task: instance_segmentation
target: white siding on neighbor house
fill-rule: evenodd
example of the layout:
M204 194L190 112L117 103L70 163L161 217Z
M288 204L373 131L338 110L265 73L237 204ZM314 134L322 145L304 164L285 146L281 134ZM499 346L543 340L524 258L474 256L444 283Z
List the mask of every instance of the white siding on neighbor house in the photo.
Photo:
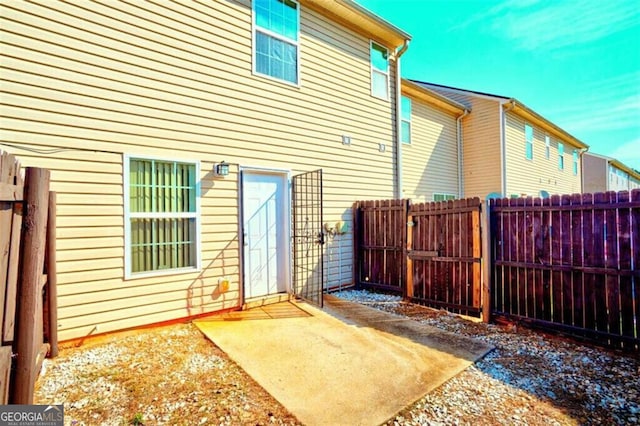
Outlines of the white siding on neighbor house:
M416 202L433 201L433 193L448 194L458 196L458 155L456 121L456 117L428 103L412 97L411 136L411 143L402 145L402 156L403 198L410 198Z
M1 4L2 142L45 151L39 153L4 145L27 166L47 167L52 170L52 189L58 192L59 336L64 340L239 306L240 302L238 165L246 165L289 170L291 174L324 168L325 222L351 221L351 206L354 200L393 197L395 101L387 102L370 96L369 40L301 6L300 88L252 74L250 1L133 3L106 1L74 4L42 0L33 2L12 2ZM202 271L124 280L123 154L152 156L174 160L197 158L201 161ZM328 287L351 282L351 232L328 243L329 262ZM227 178L214 178L212 166L223 160L232 165ZM217 294L217 278L230 277L230 291ZM394 65L391 61L391 95L395 95ZM351 146L341 145L341 135L351 136ZM386 143L386 152L379 152L378 143Z
M533 129L533 160L528 160L525 156L525 120L512 112L506 112L505 127L506 149L506 165L507 175L506 196L518 195L539 196L541 191L545 191L551 194L563 194L580 193L582 188L581 168L579 164L577 176L573 171L573 153L574 147L567 142L550 135L550 157L546 159L545 135L548 135L543 130L529 123ZM558 143L564 143L564 169L560 171L558 157Z

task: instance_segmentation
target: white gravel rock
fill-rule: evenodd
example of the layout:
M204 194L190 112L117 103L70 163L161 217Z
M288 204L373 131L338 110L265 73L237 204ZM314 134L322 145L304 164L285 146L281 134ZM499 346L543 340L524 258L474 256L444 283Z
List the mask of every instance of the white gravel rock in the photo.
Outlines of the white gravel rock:
M582 345L571 341L526 330L471 322L456 315L424 307L424 314L408 315L423 323L448 331L463 334L492 344L497 348L475 364L428 395L409 409L405 410L388 424L397 425L460 425L491 424L516 425L609 424L637 424L640 411L640 359L604 349ZM361 290L348 290L333 294L338 297L400 315L410 306L415 311L415 305L407 305L399 296L373 293Z

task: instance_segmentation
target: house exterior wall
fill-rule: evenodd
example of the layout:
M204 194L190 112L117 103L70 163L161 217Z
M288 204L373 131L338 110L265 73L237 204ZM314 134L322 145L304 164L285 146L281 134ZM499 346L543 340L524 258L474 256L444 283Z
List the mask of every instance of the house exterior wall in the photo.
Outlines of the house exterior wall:
M411 132L411 143L402 145L402 178L403 198L410 198L416 202L433 201L433 193L450 194L458 197L458 156L456 120L455 116L415 97L410 97L412 101Z
M583 192L588 193L603 192L608 190L608 184L607 180L609 179L608 165L608 161L604 158L586 153L582 157L583 169Z
M541 191L545 191L551 194L569 194L582 192L581 183L581 166L578 158L578 171L574 175L573 164L573 153L574 147L567 142L550 135L550 157L546 158L546 152L545 131L531 124L525 122L523 118L507 110L505 121L505 131L506 187L506 196L539 196ZM525 157L525 124L529 124L533 129L533 156L531 160ZM558 158L559 156L558 143L564 143L564 168L560 171Z
M250 0L199 3L183 1L148 4L137 2L68 3L44 1L1 4L2 84L3 147L19 157L24 166L48 167L52 173L52 190L58 191L58 274L59 338L65 340L236 307L241 304L241 274L239 232L239 166L253 166L285 170L291 175L320 168L324 171L324 220L329 223L345 220L350 232L327 242L328 287L351 282L351 205L355 199L393 198L395 114L394 62L390 62L390 102L371 97L369 39L301 5L300 83L298 87L252 74L252 16ZM200 162L202 269L194 272L130 279L124 279L124 158L128 154L172 160L194 159ZM212 175L214 164L224 160L231 165L230 175L222 179ZM217 279L230 277L229 292L217 293ZM351 145L343 145L341 135L351 136ZM380 152L377 144L386 143L386 152Z
M613 164L609 163L607 176L608 182L607 190L616 191L629 191L640 187L640 180L629 174L628 172L621 169Z
M499 102L482 98L468 97L467 101L461 100L462 103L470 107L471 113L466 117L462 119L463 155L463 175L464 197L478 197L483 198L493 192L502 193L502 182L501 169L500 108Z

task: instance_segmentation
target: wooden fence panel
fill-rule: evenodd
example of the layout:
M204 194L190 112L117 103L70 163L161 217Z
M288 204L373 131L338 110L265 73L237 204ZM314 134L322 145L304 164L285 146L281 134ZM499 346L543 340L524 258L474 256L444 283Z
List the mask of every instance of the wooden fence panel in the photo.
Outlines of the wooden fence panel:
M640 254L640 189L631 192L584 194L556 196L544 200L532 198L491 200L491 240L493 259L491 291L493 303L492 314L511 317L540 327L559 330L579 337L592 339L609 346L639 351L640 337L638 329L640 297L640 272L638 267Z
M35 380L49 345L44 345L43 292L56 296L51 288L55 283L55 265L49 265L47 272L54 275L48 281L43 274L45 261L44 250L49 250L49 260L55 263L55 240L47 239L47 226L49 207L49 171L42 169L26 168L27 179L23 180L19 162L10 154L0 151L0 330L0 404L32 404ZM48 303L49 315L56 317L57 304L52 300ZM57 334L49 332L47 340L57 346Z
M354 246L356 253L354 257L355 282L358 287L400 292L404 292L405 270L406 220L407 214L408 200L374 200L372 201L359 201L354 204L354 232Z

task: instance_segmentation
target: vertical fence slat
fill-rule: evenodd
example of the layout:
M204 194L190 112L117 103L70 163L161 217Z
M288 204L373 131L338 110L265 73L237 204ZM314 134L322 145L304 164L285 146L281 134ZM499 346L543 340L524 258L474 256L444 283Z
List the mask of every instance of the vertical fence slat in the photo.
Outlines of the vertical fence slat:
M595 193L593 196L594 207L598 207L593 214L593 266L599 268L604 268L605 264L605 254L604 250L605 244L605 211L601 208L603 204L606 204L606 194L602 193ZM594 308L596 315L596 329L600 331L607 332L608 328L608 320L606 302L606 281L603 274L596 274L594 278Z
M606 222L605 255L605 264L606 268L619 269L618 237L618 226L617 209L615 205L617 202L617 192L610 192L607 194L609 203L611 207L607 209L605 218ZM609 333L617 335L620 335L620 301L619 274L615 273L606 275L608 319Z
M634 337L633 289L633 280L632 276L620 275L620 299L621 335L630 337ZM619 237L619 268L622 270L632 270L631 265L631 220L629 208L620 208L618 212L618 228L617 232ZM629 202L630 197L628 192L625 191L618 194L618 202L625 203Z
M42 335L38 339L36 335L38 328L38 310L42 308L41 285L43 273L46 236L46 229L48 209L49 171L35 168L27 168L25 175L25 191L26 215L24 221L25 225L22 240L21 253L23 253L18 295L19 302L17 328L17 335L15 346L17 355L12 397L12 404L32 404L36 373L35 369L42 342Z
M584 301L583 305L584 311L584 327L590 329L596 329L595 292L595 276L591 273L585 273L583 280L583 295ZM583 219L582 224L584 263L585 267L594 267L593 251L594 247L593 226L593 210L587 209L583 211ZM583 206L593 206L593 198L592 194L583 194Z
M572 273L572 280L573 304L572 309L573 325L580 328L584 328L583 289L583 271L577 270ZM582 233L582 210L572 210L572 227L571 231L572 253L572 264L580 267L584 265L583 257L584 251ZM582 206L582 194L572 194L572 205Z

